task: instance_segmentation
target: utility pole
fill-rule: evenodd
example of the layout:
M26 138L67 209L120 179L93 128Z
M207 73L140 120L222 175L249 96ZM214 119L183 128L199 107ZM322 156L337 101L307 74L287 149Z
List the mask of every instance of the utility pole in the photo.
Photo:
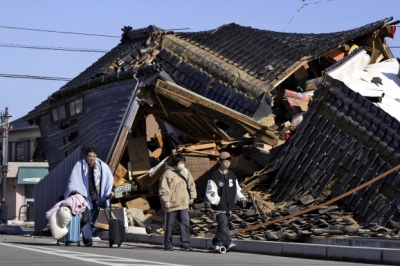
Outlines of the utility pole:
M2 173L3 177L2 182L3 187L2 204L1 208L2 210L1 215L4 220L7 220L8 213L8 209L6 205L7 182L8 164L8 131L12 129L12 128L9 123L9 119L11 116L8 112L8 107L6 107L4 112L3 109L0 114L1 124L1 131L3 131L2 150Z

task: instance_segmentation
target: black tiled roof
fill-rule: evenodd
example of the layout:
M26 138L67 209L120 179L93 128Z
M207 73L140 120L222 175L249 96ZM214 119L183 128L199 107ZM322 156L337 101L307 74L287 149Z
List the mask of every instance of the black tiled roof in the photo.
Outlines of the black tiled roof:
M336 197L372 179L400 163L400 135L398 131L400 122L359 94L353 91L340 81L335 80L327 76L324 82L315 93L315 97L295 133L285 145L281 154L279 170L272 185L271 191L275 201L295 201L310 193L318 203L324 202L327 196ZM367 224L378 223L385 226L391 219L397 221L400 217L397 211L397 207L400 202L400 177L399 172L395 172L357 192L342 199L341 202L357 214L362 215Z
M200 95L234 110L248 116L252 116L256 111L260 104L260 101L249 95L247 95L230 86L215 79L208 73L184 61L165 49L160 52L160 62L164 69L174 80L177 84Z
M221 80L218 70L207 64L207 60L199 65L194 65L181 54L175 54L162 46L162 37L166 34L174 35L193 44L207 52L246 72L257 80L262 82L264 87L301 59L307 56L311 59L338 47L338 46L381 27L393 18L387 18L352 30L326 34L309 34L283 33L244 27L233 23L222 26L214 30L200 32L184 33L165 32L154 26L133 30L129 27L124 27L121 43L56 92L47 100L30 112L24 119L29 120L41 116L55 98L62 96L69 92L74 93L77 87L89 89L85 84L92 82L91 88L102 85L102 77L120 76L120 73L127 73L139 70L132 67L138 59L149 53L150 48L155 48L161 50L156 60L174 80L178 84L207 98L227 106L250 117L254 115L261 103L261 99L266 88L262 88L258 85L248 83L245 89L237 87L234 79ZM133 78L131 74L126 76L125 78ZM267 103L272 99L265 99Z
M21 118L19 118L9 123L12 125L12 131L16 131L20 130L31 129L38 128L38 126L34 125L30 125L30 124L22 120L24 119Z
M121 30L123 31L121 42L84 71L61 88L61 89L52 95L59 94L65 91L67 91L89 81L94 78L104 75L109 75L114 74L119 71L126 71L132 69L131 63L137 60L145 53L141 50L146 46L145 41L152 35L153 31L160 30L156 27L151 25L146 28L142 28L133 30L131 27L125 27ZM113 63L117 63L112 67L109 66Z
M143 47L143 43L148 39L145 37L139 39L124 41L119 44L85 70L76 77L70 81L64 86L59 91L67 90L72 87L72 88L90 80L100 74L111 74L116 72L116 69L108 68L110 64L120 57L128 52L132 54L136 53L139 54L139 49ZM106 69L106 72L101 71Z
M129 27L122 28L123 32L121 42L89 67L62 87L52 95L59 95L68 91L73 90L77 87L89 82L96 77L114 74L119 70L127 70L123 68L119 69L116 64L115 68L109 67L113 62L121 57L124 54L126 59L128 54L132 61L137 60L140 56L140 49L144 47L146 41L154 30L159 29L154 26L148 26L150 27L133 30ZM29 120L33 117L39 116L51 105L51 99L47 99L37 106L22 119Z
M312 34L285 33L256 29L250 27L246 27L233 23L222 26L214 30L186 33L178 33L177 36L194 44L219 56L228 62L236 65L251 75L260 79L266 80L270 82L277 78L280 74L300 59L306 56L315 57L334 49L338 46L381 27L393 18L386 18L381 20L355 29L334 33ZM266 66L271 66L273 70L268 70Z

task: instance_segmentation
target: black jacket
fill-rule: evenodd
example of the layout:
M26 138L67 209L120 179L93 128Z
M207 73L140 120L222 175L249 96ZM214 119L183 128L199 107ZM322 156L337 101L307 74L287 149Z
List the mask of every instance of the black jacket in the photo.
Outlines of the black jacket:
M207 185L206 195L207 199L211 202L212 208L217 211L226 211L228 212L232 210L236 201L244 197L239 186L237 181L236 176L232 171L228 169L226 174L220 173L222 172L218 169L213 171Z

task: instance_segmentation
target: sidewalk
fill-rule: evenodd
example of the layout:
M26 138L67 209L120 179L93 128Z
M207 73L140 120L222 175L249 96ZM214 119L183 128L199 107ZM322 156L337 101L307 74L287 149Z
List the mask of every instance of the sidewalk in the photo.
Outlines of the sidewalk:
M27 226L26 222L25 224L0 224L0 234L20 235L30 234L34 233L34 228L32 227Z
M242 252L278 256L292 257L323 260L340 261L363 263L368 263L392 265L400 265L400 250L396 248L400 247L400 240L370 239L358 239L348 238L335 239L341 244L322 244L324 240L320 237L319 241L321 244L301 243L274 242L268 241L244 240L235 240L234 242L237 246L235 252ZM146 243L156 245L163 245L163 236L153 235L133 234L129 233L125 242L133 242ZM211 246L211 238L201 238L191 237L191 244L193 248L204 249L209 249ZM173 236L173 246L179 247L180 236ZM100 236L102 240L108 240L108 231L104 231ZM355 243L367 245L375 245L375 247L365 246L353 246ZM334 243L333 238L328 238L326 242ZM386 246L385 248L376 246Z
M234 241L237 246L235 252L242 252L267 255L303 258L311 259L365 263L392 265L400 265L400 240L390 239L350 238L334 237L336 238L315 237L317 238L310 238L307 243L296 243L247 240L236 240ZM144 243L163 246L163 236L157 235L134 234L128 233L126 238L126 242ZM0 233L15 235L30 234L34 231L24 230L19 225L0 225ZM211 246L211 238L203 238L191 237L191 244L193 248L202 249L209 249ZM108 241L108 231L103 231L97 235L103 240ZM173 236L173 245L179 248L180 236Z

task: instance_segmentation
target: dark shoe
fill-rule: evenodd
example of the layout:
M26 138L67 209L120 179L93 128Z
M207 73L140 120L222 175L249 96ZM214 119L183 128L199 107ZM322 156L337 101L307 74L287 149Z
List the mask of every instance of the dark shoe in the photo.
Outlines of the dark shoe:
M164 247L164 250L167 251L174 251L174 248L172 247Z
M190 246L186 247L180 247L180 250L185 251L191 251L194 249Z
M85 247L89 247L93 246L93 242L88 242L90 243L86 243L85 246Z

